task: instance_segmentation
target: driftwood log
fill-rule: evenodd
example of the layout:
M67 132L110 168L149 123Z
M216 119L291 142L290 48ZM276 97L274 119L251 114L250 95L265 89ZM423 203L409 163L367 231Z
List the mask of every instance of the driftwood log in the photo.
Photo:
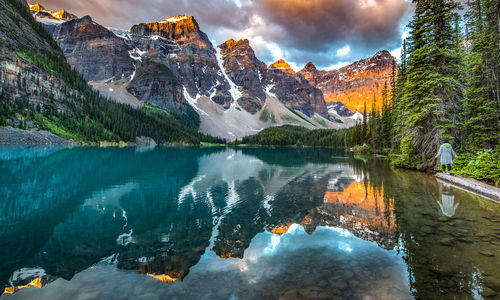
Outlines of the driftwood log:
M442 173L437 173L436 177L441 180L452 184L464 190L478 194L484 197L494 201L500 204L500 188L495 187L479 181L473 179L453 176Z

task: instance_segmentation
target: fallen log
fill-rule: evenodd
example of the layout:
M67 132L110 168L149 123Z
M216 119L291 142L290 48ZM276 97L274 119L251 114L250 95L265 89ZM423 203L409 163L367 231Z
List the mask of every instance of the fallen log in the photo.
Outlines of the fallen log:
M494 201L500 204L500 188L495 187L479 181L473 179L460 177L449 175L442 173L438 173L434 176L439 179L448 183L450 183L464 190L477 194Z

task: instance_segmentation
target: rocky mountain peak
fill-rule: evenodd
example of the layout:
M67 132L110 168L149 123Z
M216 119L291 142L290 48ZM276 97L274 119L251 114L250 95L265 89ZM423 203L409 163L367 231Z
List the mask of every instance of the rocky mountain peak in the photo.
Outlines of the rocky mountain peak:
M201 31L197 22L193 16L178 15L173 17L169 17L162 21L150 23L143 23L133 26L130 30L131 34L138 36L159 36L174 41L180 45L189 43L193 43L203 48L210 48L211 46L210 42L206 34Z
M246 39L242 39L237 41L231 38L219 46L222 49L230 49L236 47L245 47L250 48L249 41Z
M382 58L391 59L392 61L393 57L389 51L385 50L382 50L378 52L372 57L377 58Z
M76 16L70 13L65 10L59 10L61 11L53 12L52 11L52 15L56 18L60 20L66 20L64 21L72 20L77 18Z
M317 79L319 71L320 72L312 62L308 62L305 67L301 70L299 72L304 78L312 84L315 85L317 84Z
M285 73L293 74L297 74L295 72L290 66L284 59L279 59L279 60L270 65L269 68L273 69L277 69Z
M309 71L309 72L313 71L317 71L317 69L315 65L311 62L308 62L303 69L305 71Z
M67 21L77 19L77 16L64 10L54 11L56 10L48 10L40 4L38 3L37 3L33 5L29 5L29 8L32 14L37 16L35 17L39 18L43 18L62 21Z
M230 39L218 46L221 50L221 54L225 57L229 55L234 55L245 56L250 58L254 58L255 56L253 49L251 48L248 40L244 39L236 41L234 39Z

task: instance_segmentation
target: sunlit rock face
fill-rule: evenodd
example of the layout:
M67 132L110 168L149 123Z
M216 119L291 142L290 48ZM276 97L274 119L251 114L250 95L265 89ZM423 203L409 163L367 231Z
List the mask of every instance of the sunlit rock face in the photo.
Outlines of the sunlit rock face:
M379 108L382 103L382 91L386 82L390 86L391 77L394 60L393 56L387 51L380 51L372 57L358 61L339 70L327 71L318 70L312 63L308 63L299 73L303 75L311 84L320 89L321 89L327 102L341 102L351 111L363 112L365 102L369 113L371 111L374 98L376 99L376 104Z
M160 22L146 23L142 23L138 25L134 25L130 30L132 34L140 36L152 36L157 35L166 39L173 40L180 45L188 43L193 43L202 48L206 48L211 46L207 36L201 31L197 22L192 16L188 17L181 14L180 16L170 17Z
M276 69L281 71L287 73L294 75L296 73L284 59L280 59L269 66L270 69Z

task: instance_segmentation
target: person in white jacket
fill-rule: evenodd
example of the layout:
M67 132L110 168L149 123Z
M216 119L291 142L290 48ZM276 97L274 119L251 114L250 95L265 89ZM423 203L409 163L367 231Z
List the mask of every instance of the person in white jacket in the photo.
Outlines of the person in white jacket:
M451 174L451 167L453 163L453 157L457 156L451 145L447 139L443 139L443 143L440 147L438 154L437 153L436 158L440 157L441 164L442 166L443 172L447 174Z

